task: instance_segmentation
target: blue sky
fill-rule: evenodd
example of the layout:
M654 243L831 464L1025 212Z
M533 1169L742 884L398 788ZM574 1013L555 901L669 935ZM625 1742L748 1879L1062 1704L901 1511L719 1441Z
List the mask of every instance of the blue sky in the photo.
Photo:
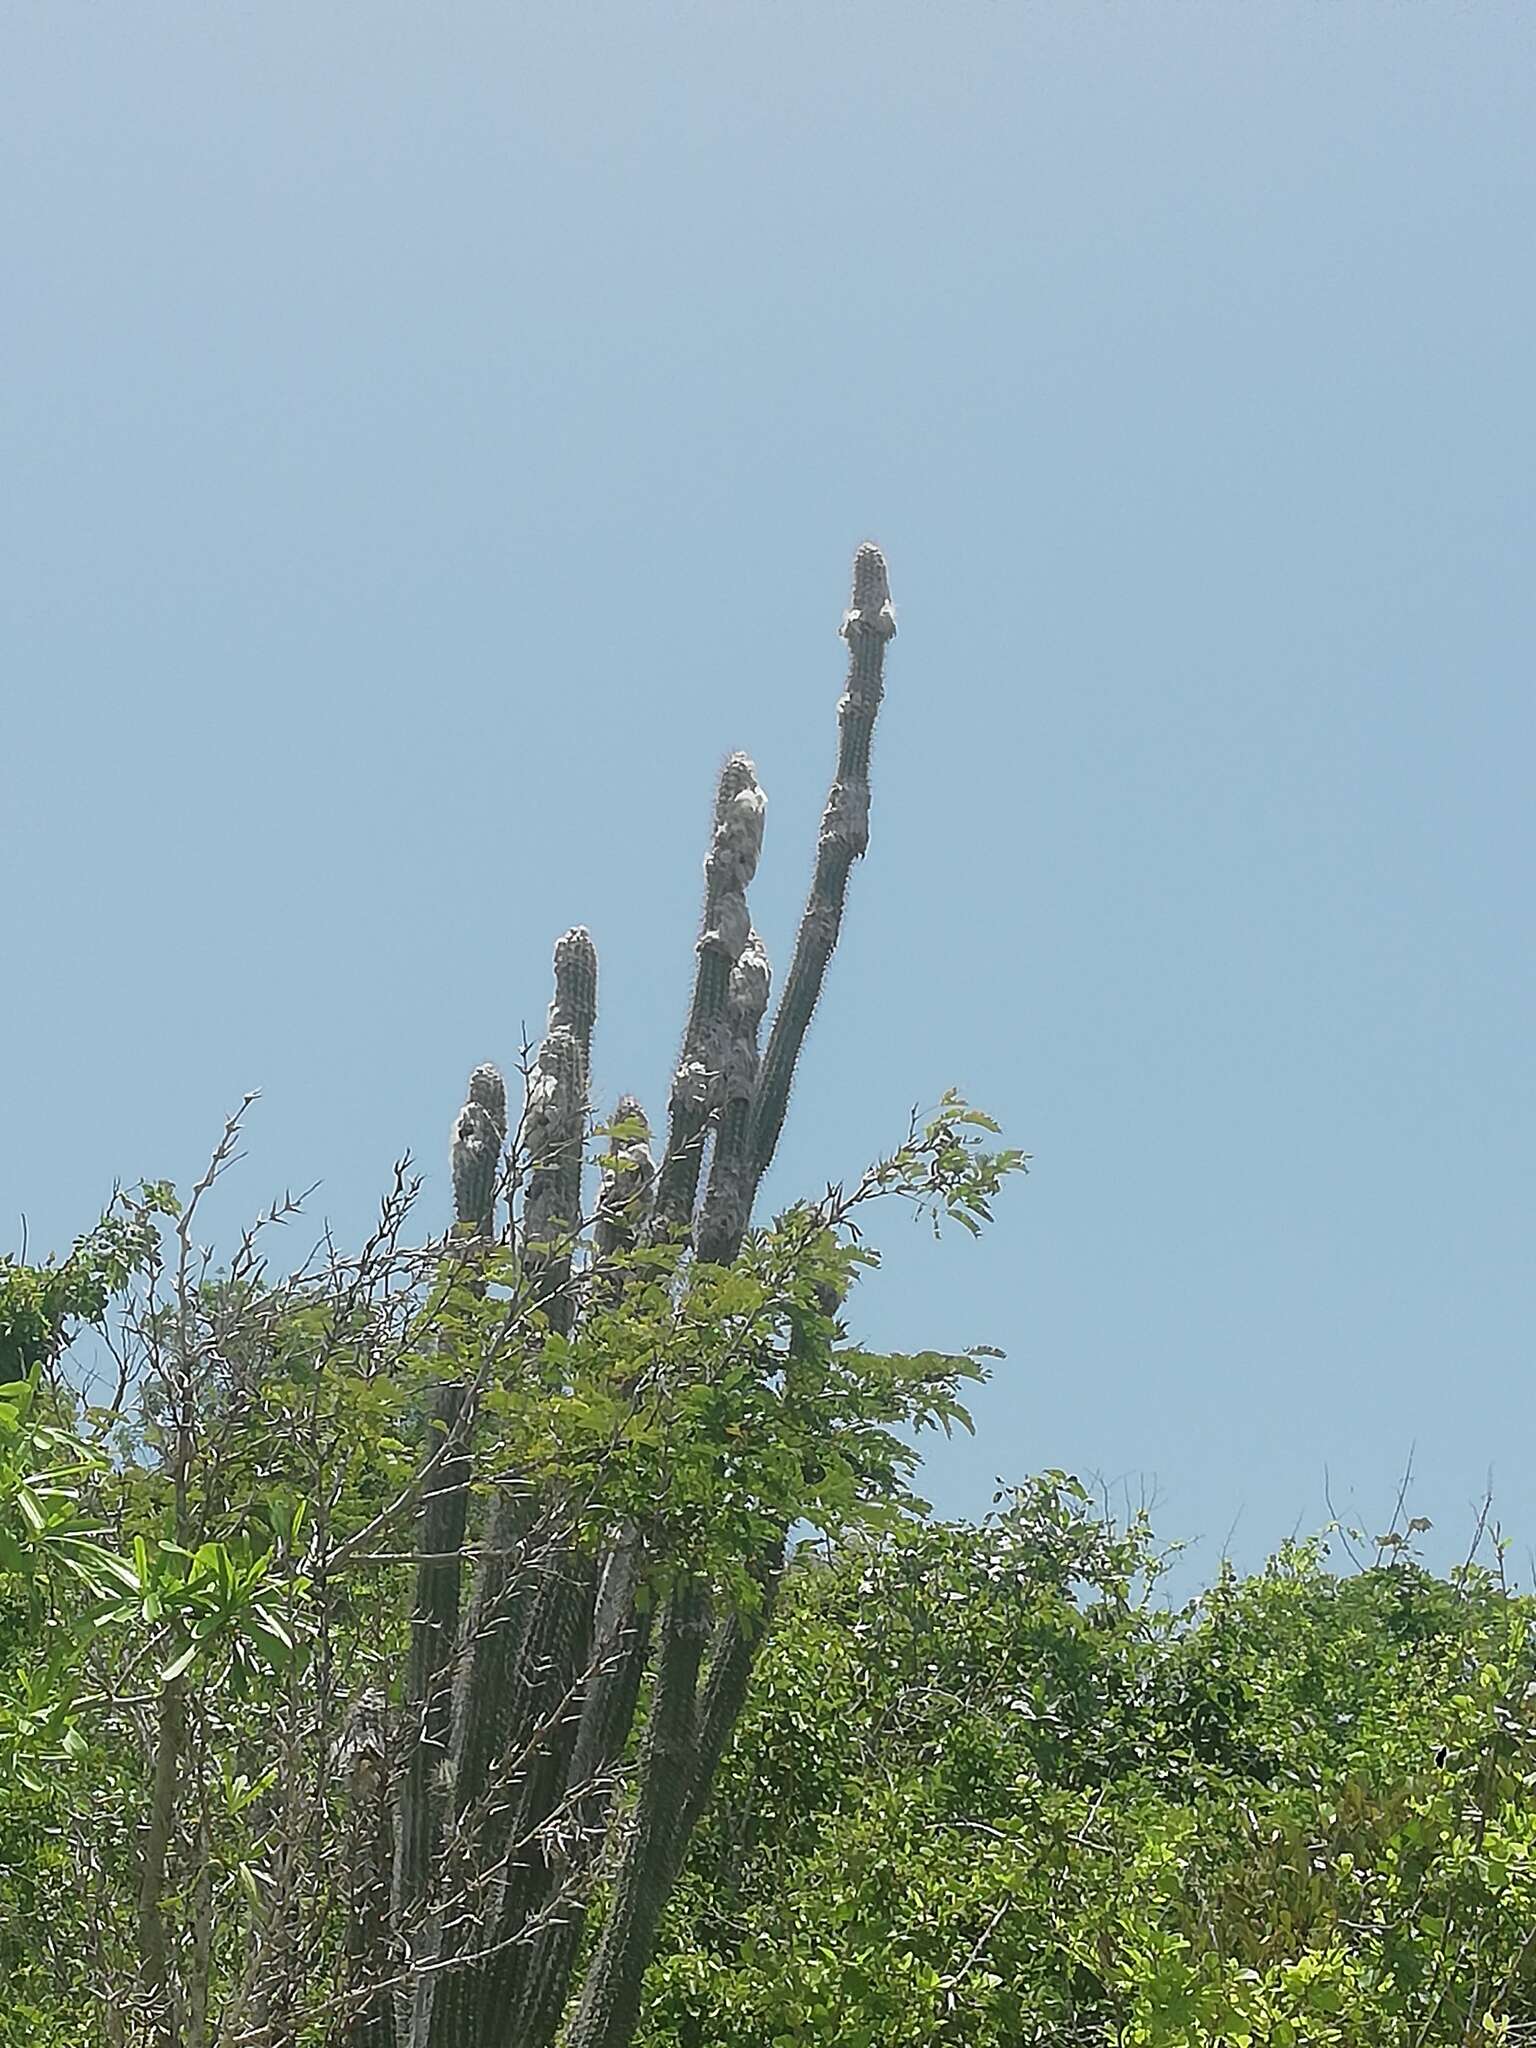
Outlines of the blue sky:
M1383 1523L1411 1447L1433 1558L1455 1554L1490 1471L1521 1576L1536 1536L1533 1329L1533 544L1536 540L1536 13L1525 5L1325 0L504 4L12 5L0 21L0 211L6 255L0 559L7 1002L0 1014L0 1242L62 1245L121 1177L193 1177L231 1104L264 1090L220 1227L317 1178L314 1213L355 1234L407 1148L446 1206L445 1137L469 1067L539 1026L554 936L588 922L604 964L598 1083L661 1107L684 1006L712 780L727 749L753 752L771 801L755 914L783 968L831 760L848 558L866 535L886 547L900 622L876 756L874 830L769 1195L853 1173L948 1084L990 1108L1035 1161L985 1245L931 1244L893 1215L857 1327L895 1347L995 1342L1010 1354L977 1406L978 1436L933 1450L927 1485L946 1511L980 1511L995 1478L1061 1464L1157 1502L1160 1528L1247 1564L1338 1508Z

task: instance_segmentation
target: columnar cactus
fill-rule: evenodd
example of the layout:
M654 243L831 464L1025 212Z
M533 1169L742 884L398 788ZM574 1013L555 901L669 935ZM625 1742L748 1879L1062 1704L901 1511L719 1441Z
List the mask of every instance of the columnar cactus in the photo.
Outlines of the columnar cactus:
M620 1527L596 1560L574 1545L565 1501L507 1485L488 1511L470 1596L451 1656L445 1638L459 1611L468 1473L458 1441L468 1419L464 1386L441 1390L421 1523L395 1882L396 1942L421 1968L400 2048L549 2048L561 2026L568 2048L625 2048L659 1918L739 1710L766 1615L713 1617L706 1588L686 1580L674 1587L660 1618L632 1820L615 1868L610 1903L576 1994L584 1908L568 1885L573 1857L588 1864L610 1818L606 1784L632 1730L653 1637L636 1597L645 1564L638 1530ZM667 1143L658 1169L638 1101L619 1100L585 1252L582 1169L597 996L597 954L581 928L559 941L548 1031L530 1066L521 1141L528 1175L511 1242L530 1301L550 1329L569 1332L583 1302L614 1303L621 1255L646 1239L685 1240L701 1262L729 1263L738 1253L783 1124L795 1066L837 937L851 865L867 847L870 739L881 699L884 650L894 628L882 555L866 545L855 560L837 769L822 820L813 882L766 1051L757 1048L771 984L767 957L746 903L761 848L766 800L746 754L728 758L718 784L695 981L669 1103ZM481 1067L454 1129L453 1174L459 1236L491 1242L507 1116L498 1074ZM759 1578L769 1599L781 1556L762 1559Z
M555 996L550 1008L548 1031L538 1050L529 1079L523 1133L531 1170L522 1219L526 1243L538 1247L550 1280L547 1309L553 1319L567 1322L569 1303L567 1242L580 1227L582 1150L586 1134L591 1037L596 1015L598 960L588 932L580 926L565 934L555 949Z
M448 1666L458 1628L462 1575L458 1558L465 1536L471 1464L462 1441L468 1391L461 1380L451 1378L436 1389L430 1417L429 1468L418 1525L418 1544L423 1561L417 1569L412 1618L408 1691L409 1711L398 1793L399 1817L395 1840L394 1909L398 1923L406 1924L424 1897L439 1831L439 1783L450 1737ZM506 1132L506 1090L500 1071L488 1064L475 1069L453 1131L451 1165L457 1228L475 1241L487 1242L494 1233L494 1210Z

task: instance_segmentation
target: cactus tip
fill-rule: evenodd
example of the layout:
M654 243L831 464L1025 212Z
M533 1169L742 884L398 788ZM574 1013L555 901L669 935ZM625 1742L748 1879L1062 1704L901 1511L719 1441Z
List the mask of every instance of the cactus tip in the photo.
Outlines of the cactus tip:
M492 1063L485 1063L473 1069L468 1086L468 1102L485 1110L502 1139L506 1134L506 1098L505 1085L499 1070Z
M888 641L896 629L894 612L890 600L888 579L884 555L873 543L865 543L857 550L853 568L851 601L839 631L845 639L867 634L880 642Z
M731 754L721 767L717 797L717 816L743 791L757 785L757 774L754 762L746 753L738 751Z
M550 1012L551 1027L559 1024L569 1026L584 1043L589 1042L596 1018L598 986L598 965L595 947L587 928L578 926L568 931L557 941L554 952L555 999Z
M856 553L853 570L853 603L855 607L872 606L877 609L889 600L889 587L886 561L879 547L871 542L864 542Z

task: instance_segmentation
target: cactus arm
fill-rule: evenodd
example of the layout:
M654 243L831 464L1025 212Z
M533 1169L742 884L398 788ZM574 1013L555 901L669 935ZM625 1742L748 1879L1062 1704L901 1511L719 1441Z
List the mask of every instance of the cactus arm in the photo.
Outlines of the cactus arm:
M767 1549L754 1572L762 1592L761 1603L750 1612L733 1611L711 1629L709 1592L698 1580L684 1579L671 1596L664 1619L654 1701L641 1761L635 1823L618 1863L610 1907L582 1984L576 2016L564 2040L565 2048L627 2048L638 2018L641 1992L663 1911L678 1878L687 1846L701 1817L746 1698L752 1670L770 1623L783 1567L783 1548ZM528 2048L546 2048L551 2035L534 2032Z
M505 1732L488 1758L487 1790L469 1824L470 1867L492 1877L470 1935L470 1947L487 1951L481 1960L448 1976L442 1988L450 1995L433 2017L432 2048L458 2048L465 2040L485 2048L505 2037L507 2015L524 2008L531 1953L527 1924L560 1882L550 1860L549 1823L558 1822L576 1724L571 1704L589 1658L596 1574L590 1560L579 1556L551 1516L541 1524L536 1538L543 1553L532 1566L533 1584L515 1654L505 1663Z
M638 2016L642 1983L666 1900L676 1880L686 1842L682 1824L695 1764L697 1693L708 1619L704 1592L694 1580L684 1580L669 1597L662 1623L654 1695L643 1745L635 1815L601 1931L566 2041L567 2048L627 2048Z
M446 1971L418 2004L416 2038L437 2048L492 2041L497 2015L513 2007L528 1963L527 1945L514 1943L519 1924L536 1903L541 1874L538 1857L527 1846L562 1794L575 1724L544 1726L586 1663L591 1630L593 1564L572 1550L558 1504L511 1490L492 1509L463 1643L452 1709L452 1785L462 1858L469 1872L498 1871L478 1932L438 1929L435 1953L440 1959L466 1939L492 1950L480 1963ZM567 1333L575 1320L570 1251L581 1222L582 1153L586 1132L591 1046L597 1006L597 957L588 932L578 927L557 942L548 1029L529 1070L522 1138L530 1162L522 1219L524 1274L531 1300L553 1331Z
M530 1070L523 1133L531 1164L522 1218L528 1275L534 1286L536 1304L545 1312L551 1328L565 1334L573 1321L570 1245L582 1222L582 1154L586 1134L591 1046L597 1004L597 957L588 932L579 927L565 934L554 949L555 996L550 1008L548 1029Z
M451 1166L457 1231L488 1241L494 1233L494 1208L506 1129L506 1098L503 1078L494 1066L486 1064L475 1069L470 1078L467 1098L455 1125L451 1149Z
M695 1247L700 1260L726 1265L735 1257L747 1229L754 1187L748 1151L752 1106L759 1070L758 1036L769 994L770 972L766 949L754 930L734 967L722 1022L722 1101L706 1195L695 1230Z
M855 559L852 601L841 630L850 647L847 686L840 706L838 768L821 822L816 867L791 966L760 1068L756 1059L756 1035L767 997L767 959L748 929L710 1014L722 1112L708 1190L695 1235L700 1258L733 1259L750 1220L752 1201L782 1131L794 1070L839 932L850 869L867 848L870 742L883 690L883 651L894 630L885 564L877 548L866 546ZM714 1631L714 1649L700 1679L703 1636L709 1632L708 1589L684 1580L669 1602L642 1767L635 1826L621 1858L608 1914L584 1980L567 2048L625 2048L638 2018L641 1989L662 1912L740 1712L783 1563L781 1551L761 1563L763 1604L755 1615L728 1615ZM687 1069L699 1007L697 995L680 1075ZM682 1221L675 1196L666 1213ZM702 1141L709 1107L696 1125Z
M649 1613L637 1612L635 1597L641 1548L633 1532L626 1533L609 1551L598 1598L593 1647L594 1678L584 1701L567 1778L567 1798L577 1861L573 1897L537 1938L519 2018L519 2048L551 2048L568 2005L573 1971L589 1917L584 1883L607 1837L617 1786L617 1768L635 1718L651 1640Z
M605 1550L593 1604L589 1674L579 1705L563 1796L573 1895L534 1938L518 2005L518 2048L550 2048L568 2003L571 1976L586 1925L587 1905L580 1886L605 1838L615 1790L615 1768L634 1721L650 1646L649 1615L637 1611L636 1596L644 1553L639 1531L631 1524L620 1529ZM599 1260L615 1260L639 1243L651 1214L656 1178L648 1123L637 1099L624 1095L615 1107L592 1234ZM597 1279L602 1298L612 1303L622 1296L623 1270L614 1268Z
M733 1611L719 1623L700 1688L694 1768L686 1794L682 1817L682 1840L687 1844L703 1812L725 1751L744 1706L756 1656L767 1635L776 1602L784 1565L784 1546L767 1549L754 1572L762 1594L761 1604L751 1612Z
M784 1121L795 1068L839 932L851 866L868 848L870 744L882 694L885 647L895 630L884 557L874 545L860 547L854 562L852 602L840 629L850 648L846 690L839 707L839 749L837 769L821 822L815 870L794 953L763 1058L747 1144L753 1193L771 1161Z
M387 1794L387 1755L382 1698L369 1694L355 1707L341 1746L348 1762L351 1826L347 1863L348 1920L346 1945L348 1984L358 2004L340 2030L337 2048L396 2048L396 2008L388 1983L392 1964L391 1869L395 1854L391 1809Z
M598 988L598 963L594 945L587 928L578 926L568 930L556 944L554 956L555 991L549 1014L549 1029L568 1028L581 1049L585 1073L589 1072L592 1040L597 1012Z
M415 1570L406 1694L406 1743L399 1788L399 1823L394 1862L394 1911L400 1927L410 1924L425 1898L441 1820L437 1783L448 1752L451 1687L447 1671L459 1623L462 1569L460 1557L466 1526L471 1461L460 1445L469 1396L462 1381L450 1380L435 1388L429 1415L427 1460L438 1459L420 1508L416 1544L423 1561ZM490 1241L506 1122L505 1087L497 1068L484 1064L471 1074L467 1098L454 1127L450 1159L457 1228L480 1244Z
M761 849L765 801L751 759L738 752L726 761L718 787L713 838L705 864L706 892L702 932L697 943L698 964L683 1046L672 1086L668 1140L659 1175L656 1211L657 1226L674 1234L686 1231L691 1223L705 1146L719 1098L719 1080L724 1060L721 1031L733 971L751 935L746 895Z

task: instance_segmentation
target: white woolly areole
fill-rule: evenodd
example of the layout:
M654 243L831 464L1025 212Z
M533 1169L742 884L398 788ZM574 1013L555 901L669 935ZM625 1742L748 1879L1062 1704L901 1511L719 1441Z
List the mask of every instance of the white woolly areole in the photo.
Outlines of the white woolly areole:
M539 1049L528 1080L525 1128L530 1152L536 1161L550 1146L569 1142L581 1119L581 1052L569 1030L561 1025L548 1034Z
M499 1139L499 1133L493 1117L480 1103L470 1100L461 1109L455 1128L454 1139L456 1145L482 1150L495 1145Z
M732 973L728 1006L731 1016L747 1018L755 1028L766 1008L771 982L771 972L766 948L759 934L752 929Z
M758 1030L767 1005L771 979L767 952L759 935L753 930L732 973L723 1022L722 1096L725 1101L749 1101L758 1068Z
M743 894L732 891L714 905L714 922L700 937L699 948L726 952L734 962L745 946L751 931L749 912Z
M754 876L761 851L767 800L760 788L754 783L741 789L721 806L712 845L706 861L706 873L712 889L745 888Z
M712 1100L714 1080L714 1068L703 1058L696 1054L684 1058L679 1064L674 1077L671 1095L672 1107L677 1110L699 1110L707 1108Z
M895 614L890 600L886 599L877 608L870 605L853 606L845 613L840 629L841 636L848 639L856 632L868 633L883 640L889 640L896 632Z
M754 762L745 752L737 751L731 754L723 764L717 788L717 818L723 806L742 789L756 783L756 771Z
M492 1063L484 1063L476 1068L471 1075L468 1086L468 1103L477 1106L487 1114L503 1137L506 1130L506 1093L504 1080L499 1070Z
M830 840L849 845L855 853L862 854L867 848L869 836L870 792L867 781L860 779L849 782L834 782L822 822L821 834L823 841Z

